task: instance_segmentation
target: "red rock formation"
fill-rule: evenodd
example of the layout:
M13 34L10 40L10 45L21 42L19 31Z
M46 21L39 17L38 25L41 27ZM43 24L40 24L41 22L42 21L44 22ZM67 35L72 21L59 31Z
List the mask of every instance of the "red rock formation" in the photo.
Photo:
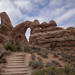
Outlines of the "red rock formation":
M0 29L0 33L5 34L3 35L8 35L8 34L12 29L13 27L10 20L8 16L5 12L1 12L3 13L0 13L1 21Z
M27 28L30 28L31 30L30 34L31 33L29 40L29 44L34 46L38 46L43 48L47 48L50 47L50 44L53 43L57 42L57 47L75 47L75 28L71 27L70 27L66 29L60 28L62 27L57 27L57 26L56 22L52 20L48 23L44 22L40 24L38 20L34 20L34 22L28 21L26 21L20 24L13 28L12 24L11 23L9 18L5 12L4 12L0 14L2 22L2 23L0 27L0 36L1 34L0 39L0 41L3 41L5 39L10 40L8 39L6 39L9 38L10 36L12 40L13 39L15 41L19 41L19 43L21 43L23 45L27 43L28 43L28 42L25 35ZM3 38L5 37L7 36L8 37L6 38Z
M3 43L6 39L6 37L13 28L13 27L10 20L8 16L5 12L1 12L3 13L0 13L1 20L0 29L0 42Z

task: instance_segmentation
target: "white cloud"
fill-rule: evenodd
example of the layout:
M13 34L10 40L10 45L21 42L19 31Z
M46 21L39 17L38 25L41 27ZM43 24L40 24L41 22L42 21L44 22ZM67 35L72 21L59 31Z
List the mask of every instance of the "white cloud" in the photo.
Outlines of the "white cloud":
M74 27L74 23L67 23L67 24L59 26L59 27L63 27L65 29L69 27Z
M17 0L19 1L15 0L14 3L15 3L17 7L21 8L23 11L27 11L31 10L33 6L31 2L28 0L19 0L21 1Z
M73 17L74 15L75 17L75 8L69 10L68 11L59 17L58 16L55 20L58 24L62 24L64 21L69 19Z

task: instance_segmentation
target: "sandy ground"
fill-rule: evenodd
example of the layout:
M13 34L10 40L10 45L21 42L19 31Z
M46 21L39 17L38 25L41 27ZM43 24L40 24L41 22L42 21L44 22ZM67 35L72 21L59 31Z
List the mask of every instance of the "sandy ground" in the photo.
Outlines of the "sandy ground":
M66 62L60 61L57 59L61 57L62 56L56 57L54 57L53 54L48 54L48 58L44 58L37 54L37 53L33 53L36 55L36 59L37 61L37 57L41 57L44 63L45 66L47 62L52 62L52 60L58 61L63 68L65 63Z

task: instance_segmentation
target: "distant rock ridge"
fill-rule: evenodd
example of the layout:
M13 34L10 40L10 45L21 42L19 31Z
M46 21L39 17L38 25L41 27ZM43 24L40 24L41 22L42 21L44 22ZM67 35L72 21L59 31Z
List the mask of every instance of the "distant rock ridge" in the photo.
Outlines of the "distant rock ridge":
M24 44L28 43L27 39L26 38L25 34L28 28L32 29L31 30L30 35L31 33L29 40L29 44L33 46L36 46L44 48L49 48L51 43L53 43L57 42L57 47L75 47L75 28L73 27L69 27L66 29L61 28L63 27L57 27L57 25L55 21L53 20L52 20L48 23L44 22L40 24L38 20L34 20L34 22L30 21L26 21L20 24L15 27L13 27L10 20L8 16L5 12L1 13L0 14L1 18L1 22L2 22L0 26L0 43L6 42L6 40L10 41L8 40L13 39L15 41L20 41L18 42L24 46Z

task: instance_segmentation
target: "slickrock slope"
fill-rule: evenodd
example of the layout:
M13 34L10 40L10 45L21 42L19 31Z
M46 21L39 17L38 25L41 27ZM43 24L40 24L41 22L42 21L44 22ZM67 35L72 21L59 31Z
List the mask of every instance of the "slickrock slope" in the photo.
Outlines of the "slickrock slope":
M75 28L71 27L70 27L66 29L60 28L62 27L57 27L57 26L56 22L52 20L48 23L44 22L40 24L38 20L34 20L34 22L30 21L26 21L20 24L13 28L12 24L11 23L9 18L5 12L4 12L0 14L2 22L1 26L0 27L0 42L3 43L1 42L5 40L3 39L8 39L9 41L9 37L15 41L19 41L19 43L21 43L23 45L27 43L28 43L28 42L25 35L27 29L30 28L31 30L30 34L31 33L29 40L29 44L34 46L38 46L44 48L42 47L47 48L51 47L50 46L50 43L54 43L57 42L57 47L73 47L71 48L75 47ZM4 38L5 37L7 38Z

